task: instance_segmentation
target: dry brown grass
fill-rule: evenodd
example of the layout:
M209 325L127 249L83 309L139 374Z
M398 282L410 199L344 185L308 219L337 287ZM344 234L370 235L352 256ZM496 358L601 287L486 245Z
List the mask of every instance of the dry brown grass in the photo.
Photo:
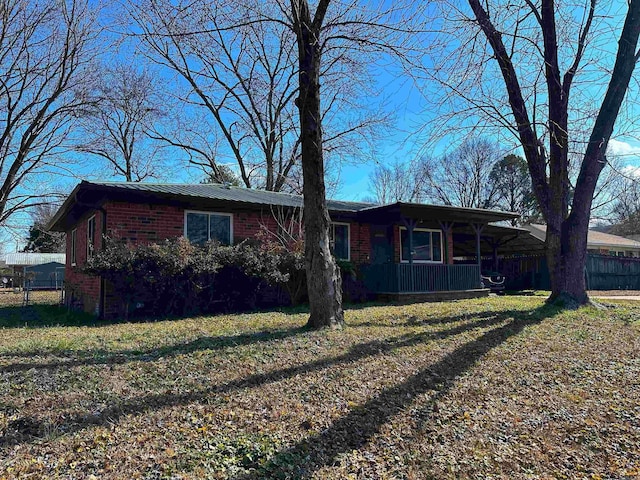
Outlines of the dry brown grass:
M0 478L164 478L171 479L230 478L402 479L455 478L632 478L640 474L640 305L621 302L607 311L587 309L564 313L544 306L542 297L504 297L457 302L393 307L374 306L347 311L347 330L311 332L298 328L306 321L305 313L268 313L88 327L10 328L0 330Z
M60 291L50 290L37 290L29 292L29 304L55 304L59 302L61 293ZM0 289L0 308L21 306L23 304L24 292L22 291L10 289Z

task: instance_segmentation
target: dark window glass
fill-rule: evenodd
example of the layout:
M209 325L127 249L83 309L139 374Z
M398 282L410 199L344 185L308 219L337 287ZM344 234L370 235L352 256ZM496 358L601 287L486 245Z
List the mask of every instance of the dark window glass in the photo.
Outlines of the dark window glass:
M70 255L71 253L71 262L74 266L76 263L76 243L77 231L75 228L71 233L71 247L70 245L71 250Z
M442 243L441 231L428 231L414 230L413 235L413 261L427 261L442 262L442 257L441 247ZM409 231L403 228L400 233L401 235L401 261L409 261Z
M212 214L208 216L210 221L209 236L209 240L217 240L222 244L229 245L231 237L231 217L224 215L218 215Z
M227 215L210 214L204 213L188 212L186 218L186 235L188 240L194 244L203 245L210 240L215 240L223 244L227 245L231 244L231 217Z
M188 240L194 244L203 245L208 241L208 214L198 213L187 213L186 224L186 235Z
M418 231L414 231L413 236L413 244L414 254L413 259L417 261L432 261L431 240L431 232Z
M442 246L441 232L431 232L432 246L432 260L438 262L442 261L442 253L441 244Z
M344 260L349 260L349 225L333 224L334 236L334 254L336 258Z
M95 217L91 217L88 221L87 226L87 259L93 255L95 243Z

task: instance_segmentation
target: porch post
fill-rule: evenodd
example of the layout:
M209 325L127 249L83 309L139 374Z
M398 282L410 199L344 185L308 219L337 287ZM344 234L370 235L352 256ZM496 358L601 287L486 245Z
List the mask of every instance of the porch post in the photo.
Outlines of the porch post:
M451 276L450 271L451 269L450 264L454 264L451 258L449 258L449 233L451 232L454 222L447 222L439 221L440 226L443 234L444 260L447 289L447 290L451 292Z
M410 290L412 293L415 289L413 270L413 234L416 223L416 221L412 219L402 218L403 222L407 228L408 236L408 246L409 254L408 252L409 274L409 280ZM402 245L400 245L400 246L402 250Z
M481 239L480 237L481 233L484 228L484 224L475 223L471 224L476 236L476 259L479 270L480 277L479 280L480 284L482 283L481 276L481 252L480 243Z
M452 229L454 222L448 222L438 221L443 234L444 259L443 263L447 264L452 263L452 259L449 256L449 234Z

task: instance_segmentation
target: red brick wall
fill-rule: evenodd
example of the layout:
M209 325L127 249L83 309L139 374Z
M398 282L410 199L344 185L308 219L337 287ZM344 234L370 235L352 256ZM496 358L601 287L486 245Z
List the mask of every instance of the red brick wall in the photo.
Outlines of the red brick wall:
M91 211L86 213L76 225L76 264L72 266L71 241L71 230L67 231L66 240L65 292L67 305L92 313L98 314L100 289L100 279L96 277L87 275L80 271L87 259L87 247L88 231L87 222L90 217L95 215L95 248L99 250L101 246L103 215L100 211Z
M371 237L369 224L355 223L350 223L350 249L351 262L358 264L369 263L371 254Z
M184 209L174 206L117 202L108 202L103 206L107 212L107 235L127 240L133 244L152 243L184 235Z
M184 235L184 208L175 206L121 202L112 201L104 203L103 208L107 212L106 227L106 235L127 240L132 244L151 243ZM105 285L105 292L101 293L100 279L83 274L78 269L86 262L87 228L87 220L91 215L96 214L96 248L100 248L102 235L103 214L97 210L86 214L75 227L77 231L77 266L71 266L71 234L67 231L67 301L86 311L98 313L100 294L105 297L104 316L108 318L123 314L121 300L115 297L115 293L109 285ZM233 232L234 244L248 238L254 238L264 225L275 232L277 223L270 210L260 211L215 208L207 210L233 214ZM368 224L363 224L352 222L350 226L351 261L358 264L370 262L370 229Z
M400 229L400 225L393 225L393 233L394 255L394 263L400 263L401 259L401 248Z
M228 212L233 214L233 230L234 244L249 238L254 238L260 231L263 225L271 231L277 231L278 226L276 220L270 212L256 212L247 211L243 212Z
M448 264L452 264L454 263L453 256L454 258L453 247L453 234L452 229L449 229L449 230L447 234L447 239L446 243L447 247L447 262Z

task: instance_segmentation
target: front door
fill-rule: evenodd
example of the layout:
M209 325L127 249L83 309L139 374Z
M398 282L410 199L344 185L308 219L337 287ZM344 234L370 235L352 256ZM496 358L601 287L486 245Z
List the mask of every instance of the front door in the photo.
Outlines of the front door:
M371 264L377 264L392 263L394 251L393 244L393 227L388 225L371 225Z

